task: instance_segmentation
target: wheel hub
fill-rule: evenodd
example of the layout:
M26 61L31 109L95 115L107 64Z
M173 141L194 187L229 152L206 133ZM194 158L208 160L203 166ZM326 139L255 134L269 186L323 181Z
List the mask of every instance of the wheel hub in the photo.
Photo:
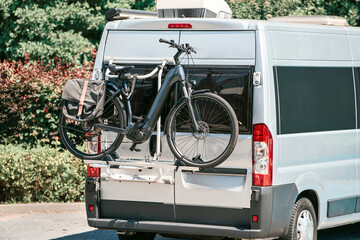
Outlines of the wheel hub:
M210 131L209 126L206 122L200 121L197 122L199 130L198 132L193 131L192 133L195 138L199 140L203 140L204 139L208 136Z
M300 240L313 240L314 226L314 222L311 213L307 210L303 210L299 215L297 223L297 239Z

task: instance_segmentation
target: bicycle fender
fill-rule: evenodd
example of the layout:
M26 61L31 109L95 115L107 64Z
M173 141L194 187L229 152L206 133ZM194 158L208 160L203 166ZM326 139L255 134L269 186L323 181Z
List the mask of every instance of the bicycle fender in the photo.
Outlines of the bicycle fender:
M211 92L211 90L209 89L200 89L202 90L197 90L192 92L192 95L200 94L201 93Z

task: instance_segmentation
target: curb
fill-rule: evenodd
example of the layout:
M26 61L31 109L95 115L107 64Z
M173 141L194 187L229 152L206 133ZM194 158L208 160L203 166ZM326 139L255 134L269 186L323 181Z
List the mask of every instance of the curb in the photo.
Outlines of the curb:
M9 214L30 213L37 213L62 212L66 212L85 211L85 204L86 203L83 202L79 203L44 203L22 204L1 204L0 207L0 215L3 214Z

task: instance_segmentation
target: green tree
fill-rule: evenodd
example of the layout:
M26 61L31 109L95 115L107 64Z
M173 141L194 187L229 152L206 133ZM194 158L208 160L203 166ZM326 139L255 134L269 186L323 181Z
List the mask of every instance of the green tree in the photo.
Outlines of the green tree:
M155 4L154 0L137 0L133 6L134 9L138 9L150 11L155 11L156 9L156 2Z
M9 58L16 59L23 58L27 52L34 59L40 58L47 61L55 57L61 58L64 62L79 63L90 58L89 50L97 47L98 42L101 36L105 23L104 14L106 10L116 7L121 8L130 8L135 4L135 0L109 0L105 1L99 0L35 0L31 1L21 0L0 0L0 29L2 33L0 37L0 58L5 59Z
M360 26L360 0L349 0L347 1L339 0L267 0L226 0L233 12L233 18L252 19L260 19L265 20L272 17L294 15L332 15L345 17L351 26Z

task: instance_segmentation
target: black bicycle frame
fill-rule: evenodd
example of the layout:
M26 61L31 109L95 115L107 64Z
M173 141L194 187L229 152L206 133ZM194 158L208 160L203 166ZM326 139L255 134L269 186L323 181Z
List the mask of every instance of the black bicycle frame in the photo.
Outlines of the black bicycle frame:
M176 65L173 69L168 72L162 85L143 124L136 124L128 126L127 130L127 137L136 143L142 143L148 140L152 133L156 125L157 121L160 116L166 101L169 95L177 82L180 82L183 92L184 96L188 101L189 113L190 111L193 122L196 123L195 115L191 104L191 100L189 94L186 83L185 73L183 67L180 65ZM128 100L128 107L131 112L131 106ZM197 124L194 123L196 131L198 128ZM131 113L127 116L132 119Z
M152 131L155 127L157 121L160 116L166 101L174 86L176 82L185 83L185 75L183 67L181 65L177 65L174 69L170 70L166 76L164 81L155 99L149 112L142 128L144 131L148 131L152 132Z

